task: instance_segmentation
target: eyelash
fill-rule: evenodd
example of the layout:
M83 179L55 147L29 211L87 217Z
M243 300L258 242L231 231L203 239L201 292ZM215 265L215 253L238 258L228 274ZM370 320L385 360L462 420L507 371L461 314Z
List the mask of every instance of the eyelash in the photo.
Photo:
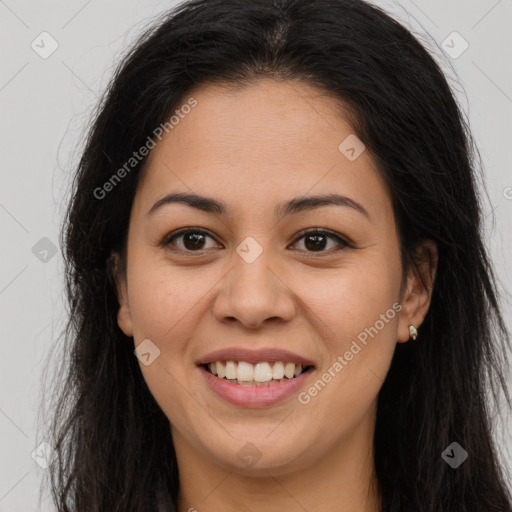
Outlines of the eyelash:
M318 254L325 254L329 255L337 253L346 247L355 248L355 246L339 235L329 230L318 228L312 228L299 232L292 245L296 244L300 240L311 234L323 235L336 240L343 247L334 251L318 251ZM179 237L189 233L194 233L204 235L214 239L214 237L208 232L200 228L183 228L166 236L159 245L165 247L172 245L171 241ZM171 249L188 253L193 253L202 254L209 249L203 249L194 251L176 248L178 249ZM317 251L304 251L307 253L314 255Z

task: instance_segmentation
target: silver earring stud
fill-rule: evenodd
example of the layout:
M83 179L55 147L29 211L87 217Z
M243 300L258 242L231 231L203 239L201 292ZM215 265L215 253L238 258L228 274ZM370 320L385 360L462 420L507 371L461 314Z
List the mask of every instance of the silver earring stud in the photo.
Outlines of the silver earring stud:
M416 340L418 333L416 327L412 324L409 325L409 330L411 338L414 340Z

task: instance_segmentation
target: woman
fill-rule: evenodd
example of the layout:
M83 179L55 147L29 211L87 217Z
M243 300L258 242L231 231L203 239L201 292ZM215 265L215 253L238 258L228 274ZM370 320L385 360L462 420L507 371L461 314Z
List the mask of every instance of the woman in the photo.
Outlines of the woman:
M486 390L504 391L510 405L503 375L509 337L499 308L494 274L480 234L482 221L471 135L440 68L411 33L379 9L359 0L194 0L181 4L142 36L122 62L98 110L80 162L63 231L70 312L67 334L70 355L49 438L59 457L50 469L53 498L59 511L240 510L291 511L512 511L511 496L492 436Z

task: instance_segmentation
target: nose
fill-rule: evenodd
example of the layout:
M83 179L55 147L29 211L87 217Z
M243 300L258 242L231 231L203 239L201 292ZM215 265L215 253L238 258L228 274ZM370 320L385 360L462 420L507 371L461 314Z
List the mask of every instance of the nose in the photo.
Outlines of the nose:
M275 321L290 321L296 313L296 303L289 285L279 276L279 272L272 268L272 263L266 256L266 250L256 260L249 263L236 254L234 265L224 276L220 284L220 290L215 300L214 307L214 314L217 320L224 323L238 321L245 327L251 329L258 329L264 322Z

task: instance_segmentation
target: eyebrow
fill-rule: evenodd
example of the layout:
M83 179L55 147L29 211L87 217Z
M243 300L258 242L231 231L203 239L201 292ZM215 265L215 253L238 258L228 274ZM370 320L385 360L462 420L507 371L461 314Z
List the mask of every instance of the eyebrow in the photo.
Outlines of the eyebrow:
M358 202L346 196L338 194L332 193L333 194L297 197L277 205L274 212L275 217L280 219L286 216L315 209L323 206L332 205L352 208L371 219L370 215L366 209ZM150 216L165 205L175 203L182 203L202 211L222 215L226 215L229 211L227 205L221 201L192 193L183 193L178 192L168 194L154 203L146 215Z

